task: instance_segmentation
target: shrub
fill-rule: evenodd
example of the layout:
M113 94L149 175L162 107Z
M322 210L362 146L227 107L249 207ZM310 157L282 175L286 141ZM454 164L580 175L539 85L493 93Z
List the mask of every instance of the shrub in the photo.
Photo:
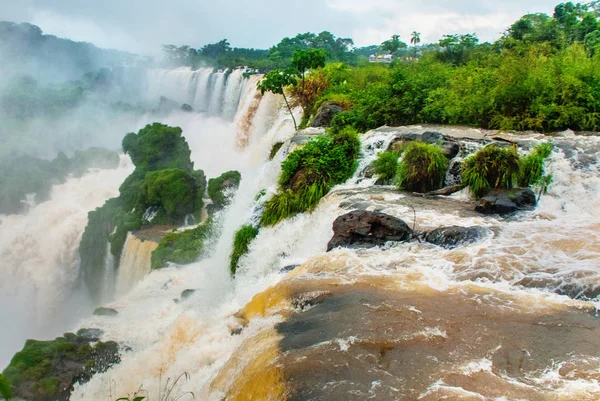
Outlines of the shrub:
M7 379L1 374L0 375L0 396L1 396L6 400L10 400L12 397L12 391L11 386Z
M545 160L549 157L552 152L553 146L551 143L541 143L534 148L529 155L525 156L520 159L520 164L518 181L518 185L522 187L535 186L541 186L544 193L551 180L551 176L546 176L544 167L545 165Z
M230 259L230 267L231 275L234 276L236 272L238 265L239 260L242 256L248 252L249 245L254 238L259 234L259 230L251 225L244 225L235 233L232 253Z
M159 244L156 250L153 251L151 258L151 269L158 269L166 267L168 262L179 264L187 264L192 263L198 259L205 251L206 246L213 232L214 226L212 219L210 217L207 221L193 229L171 233L164 237Z
M241 180L241 174L237 171L228 171L220 176L209 180L208 183L208 194L214 205L219 209L221 209L229 203L227 196L226 190L231 189L237 189Z
M485 147L463 161L461 178L464 184L467 185L470 191L476 198L480 198L486 194L490 189L497 189L501 188L508 189L512 188L518 177L520 166L519 158L516 147L504 148L492 144Z
M138 198L138 207L144 210L150 206L158 206L165 211L168 222L175 223L181 222L186 215L194 212L197 191L195 178L186 172L180 169L166 169L162 170L150 172L146 175L143 185L141 186Z
M391 181L395 176L397 171L399 155L395 152L391 151L386 151L378 154L377 159L373 162L374 166L375 172L379 178L387 182Z
M448 167L448 161L438 146L432 144L416 142L411 142L404 149L403 156L398 165L396 183L400 189L415 191L421 193L432 191L442 187Z
M261 225L273 225L284 219L306 211L314 209L322 197L326 195L332 186L342 183L352 176L357 166L357 160L360 148L360 142L355 130L351 128L346 128L335 134L329 134L312 139L302 147L292 152L282 164L282 172L279 178L279 192L266 203L261 219Z

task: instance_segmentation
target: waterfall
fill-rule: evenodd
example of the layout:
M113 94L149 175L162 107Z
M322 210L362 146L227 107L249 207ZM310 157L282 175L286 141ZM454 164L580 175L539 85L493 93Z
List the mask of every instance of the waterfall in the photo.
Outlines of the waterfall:
M158 243L148 240L141 240L130 232L127 236L122 253L119 267L116 288L117 295L124 295L136 284L142 280L151 270L151 256L153 251L158 247Z
M214 84L211 91L209 108L208 110L209 114L214 115L219 115L221 114L223 103L222 105L225 88L225 79L226 71L220 71L215 73L213 77L214 81Z
M102 291L101 302L107 302L112 301L115 294L115 289L116 279L115 270L114 257L111 252L111 244L107 241L105 258L104 263L103 282L102 287Z
M208 103L209 101L208 96L209 82L214 68L201 68L197 73L196 85L195 89L194 98L191 104L195 111L204 112L208 111Z
M65 183L53 187L49 200L32 206L25 215L0 215L0 272L3 278L0 284L0 299L3 305L11 305L10 308L0 308L0 321L8 322L0 332L0 367L6 364L13 353L22 347L25 338L47 339L61 333L80 317L88 314L92 306L79 280L79 243L87 222L87 212L103 205L106 200L118 195L118 188L133 169L128 157L122 155L120 168L112 170L93 170L81 177L69 177Z
M326 342L301 351L294 363L306 375L326 364L311 367L310 361L332 354L333 361L346 364L345 355L359 362L372 352L375 362L399 346L408 353L422 346L433 341L435 353L462 340L457 328L465 328L470 350L451 354L461 361L440 364L427 358L428 353L410 354L418 375L416 385L426 394L448 398L461 380L476 391L489 391L477 379L496 387L500 394L519 394L526 399L558 391L583 399L598 398L600 388L595 381L556 373L558 368L572 362L563 358L571 346L584 353L586 348L567 342L559 330L547 330L540 319L556 317L552 327L570 323L583 343L597 344L592 302L576 301L550 292L566 282L584 286L598 280L600 260L599 171L599 138L554 138L557 148L547 165L556 180L535 211L521 213L516 221L475 214L461 193L443 200L418 197L364 184L360 170L348 182L333 189L312 213L303 213L274 227L263 227L240 264L236 278L231 282L226 269L234 230L253 218L254 196L260 189L275 190L283 153L270 162L265 162L264 151L277 139L291 136L285 114L274 116L262 102L252 124L256 128L269 119L273 125L251 137L243 153L248 155L235 160L243 178L241 187L225 218L222 234L211 258L184 267L162 269L147 276L120 301L120 315L109 320L94 318L85 324L105 330L105 338L119 341L132 349L113 370L96 376L86 385L77 387L71 400L93 400L102 396L109 381L114 380L121 395L141 387L156 394L158 377L175 377L186 371L194 378L181 391L193 391L200 399L217 400L242 390L249 377L262 372L270 378L268 362L278 361L283 369L291 362L278 350L282 334L276 330L294 310L288 299L298 286L302 291L347 291L348 296L362 291L370 302L340 303L341 313L331 310L330 325L335 331L338 317L348 315L360 323L343 330L374 337L328 337ZM415 207L417 230L453 225L493 227L496 233L480 243L449 251L417 242L370 250L338 250L325 254L333 220L350 209L359 204L412 222ZM551 339L553 345L532 353L541 367L532 377L498 375L488 368L495 351L494 364L503 362L500 344L508 348L516 331L532 342L536 337ZM363 136L363 167L386 147L394 132L378 132ZM234 315L247 304L249 310L264 311L265 317L252 319L239 336L230 333L240 325ZM518 285L523 276L553 278L556 282L542 291ZM236 131L226 131L223 148L235 155ZM599 367L595 356L585 352L585 374ZM471 327L479 329L485 316L490 316L495 330L472 331ZM412 391L401 383L383 382L383 388L395 387L402 394ZM354 316L346 305L373 309L370 313ZM174 303L185 289L197 290L190 299ZM305 264L289 275L280 272L284 266ZM557 352L556 366L546 364L545 356ZM352 371L358 381L368 369ZM402 331L401 337L390 339L384 336ZM365 316L375 319L373 323L359 321ZM596 160L583 166L577 160ZM444 384L443 377L458 379ZM457 320L447 322L454 312ZM526 387L530 397L521 395ZM400 325L386 331L396 321ZM468 376L479 371L483 376Z
M223 110L221 114L224 119L233 120L234 117L238 109L238 105L243 92L244 79L243 76L244 70L240 69L236 69L228 76L225 88L225 92L223 104Z

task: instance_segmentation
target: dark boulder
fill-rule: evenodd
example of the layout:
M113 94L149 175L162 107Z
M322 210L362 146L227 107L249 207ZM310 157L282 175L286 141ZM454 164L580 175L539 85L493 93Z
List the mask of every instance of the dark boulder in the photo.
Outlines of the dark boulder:
M531 210L537 204L535 193L530 189L520 189L503 190L494 190L490 192L484 197L480 201L479 205L476 206L475 210L483 214L508 214L523 210Z
M94 315L101 316L116 316L118 315L118 311L114 309L110 308L100 307L96 309L95 308Z
M328 244L327 249L329 251L337 247L360 248L369 248L383 245L388 241L406 241L411 238L412 232L405 222L400 219L394 217L383 213L366 211L353 211L339 217L334 221L333 226L334 235Z
M441 227L425 234L424 240L430 243L449 249L455 248L462 245L466 245L477 242L484 238L489 232L488 228L477 226L467 227L451 226L449 227Z
M402 148L407 142L416 141L427 143L440 145L442 152L448 159L452 159L458 155L460 151L460 145L455 139L446 136L438 132L426 132L422 134L410 133L404 133L397 135L391 142L387 150L398 152L402 151Z
M332 120L335 115L343 111L343 108L338 105L328 102L324 102L319 108L315 117L311 125L313 127L328 127L331 123Z
M421 140L422 142L431 143L433 144L441 142L445 140L445 138L443 134L438 132L434 132L429 131L425 132L421 135Z
M293 264L284 267L280 269L280 273L287 273L293 271L296 267L301 266L298 264Z
M181 299L182 301L187 299L191 297L196 291L195 289L185 289L181 294Z

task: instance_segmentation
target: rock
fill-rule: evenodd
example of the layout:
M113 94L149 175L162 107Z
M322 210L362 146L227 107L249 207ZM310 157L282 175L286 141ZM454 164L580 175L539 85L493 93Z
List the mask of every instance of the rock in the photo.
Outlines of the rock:
M428 132L424 132L421 136L421 141L424 142L433 144L441 142L445 140L444 135L438 132L434 132L426 131Z
M333 294L329 291L312 291L298 295L292 302L292 306L296 309L303 311L322 302Z
M375 164L374 162L370 164L363 170L363 176L366 178L371 178L375 176L376 172Z
M460 146L458 142L450 137L447 137L438 132L426 132L422 134L408 133L403 133L396 136L391 142L387 150L399 152L404 144L407 142L416 141L433 144L438 144L441 146L442 152L448 159L452 159L458 155L460 151Z
M458 143L453 141L445 141L441 143L442 151L442 153L450 160L454 158L458 155L460 151L460 147Z
M99 316L116 316L118 315L118 311L114 309L110 308L100 307L96 309L95 308L94 315Z
M442 227L425 234L424 238L427 242L449 249L455 248L462 245L466 245L477 242L485 237L490 230L488 228L477 226L467 227L451 226L449 227Z
M400 219L394 217L383 213L366 211L353 211L339 217L334 221L333 226L334 235L328 244L327 249L329 251L337 247L364 248L368 248L383 245L388 241L406 241L411 238L412 232L405 222Z
M187 299L191 297L197 290L193 289L185 289L181 294L181 299L182 301Z
M286 273L292 271L297 267L301 265L295 264L292 265L289 265L282 268L280 270L281 273Z
M319 108L315 117L311 125L313 127L328 127L332 120L335 115L343 111L343 108L338 105L328 102L324 102Z
M534 192L530 189L520 189L505 190L494 190L490 192L484 197L480 201L479 205L476 206L475 210L483 214L508 214L516 212L520 210L531 210L537 203Z
M104 331L100 329L87 328L83 328L78 331L77 332L77 336L90 341L99 341L102 336L104 335Z
M455 159L457 160L452 160L449 164L448 172L446 176L446 180L445 184L448 186L460 184L461 182L462 164L462 160Z
M39 401L67 401L75 385L86 383L97 373L104 373L112 366L120 362L119 345L114 342L101 342L67 332L63 337L59 337L50 341L27 340L23 349L14 355L9 366L4 370L4 375L11 384L16 399L21 399Z
M193 107L191 105L187 104L183 104L181 107L181 110L185 112L193 112Z

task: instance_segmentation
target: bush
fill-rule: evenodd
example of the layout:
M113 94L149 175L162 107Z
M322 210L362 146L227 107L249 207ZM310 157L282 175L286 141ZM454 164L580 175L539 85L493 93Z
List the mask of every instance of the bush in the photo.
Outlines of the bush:
M467 185L470 191L476 198L480 198L486 194L490 189L497 189L501 188L508 189L513 188L518 176L520 168L520 162L516 147L504 148L492 144L481 149L473 155L464 160L462 166L462 182Z
M398 153L391 151L386 151L378 154L377 159L373 162L376 175L385 182L391 181L395 176L397 171L398 165L398 161L399 157Z
M249 245L254 238L259 234L259 230L251 225L244 225L235 233L232 253L230 257L230 271L232 276L234 276L236 272L238 265L239 259L248 252Z
M332 186L342 183L352 176L357 166L357 160L360 149L360 142L355 130L351 128L346 128L335 134L329 134L312 139L302 147L292 152L282 164L282 172L279 178L279 191L273 198L266 202L264 211L261 217L261 225L273 225L284 219L306 211L314 209L322 197L326 195Z
M228 205L229 201L226 190L231 189L237 189L241 180L241 174L237 171L228 171L220 176L209 180L208 183L208 195L217 209L220 209Z
M541 143L534 148L529 155L521 158L519 170L518 184L520 187L537 186L541 186L544 193L551 180L551 176L546 176L544 167L545 165L545 160L549 157L552 152L553 146L551 143Z
M6 400L10 400L12 397L12 389L10 384L6 378L1 374L0 375L0 396L1 396Z
M196 179L186 172L180 169L165 169L163 170L149 172L146 176L138 196L138 207L145 211L150 206L157 206L163 209L166 213L166 218L169 223L180 223L184 219L186 215L194 212L197 193Z
M397 169L396 183L400 189L409 190L421 193L429 192L441 188L443 185L448 166L448 162L441 149L437 146L432 144L416 142L411 142L405 148Z
M195 262L205 251L206 246L213 232L214 226L212 219L210 217L206 222L193 229L177 232L170 233L162 239L157 248L152 254L151 259L151 269L157 269L167 267L168 262L179 264L187 264Z

